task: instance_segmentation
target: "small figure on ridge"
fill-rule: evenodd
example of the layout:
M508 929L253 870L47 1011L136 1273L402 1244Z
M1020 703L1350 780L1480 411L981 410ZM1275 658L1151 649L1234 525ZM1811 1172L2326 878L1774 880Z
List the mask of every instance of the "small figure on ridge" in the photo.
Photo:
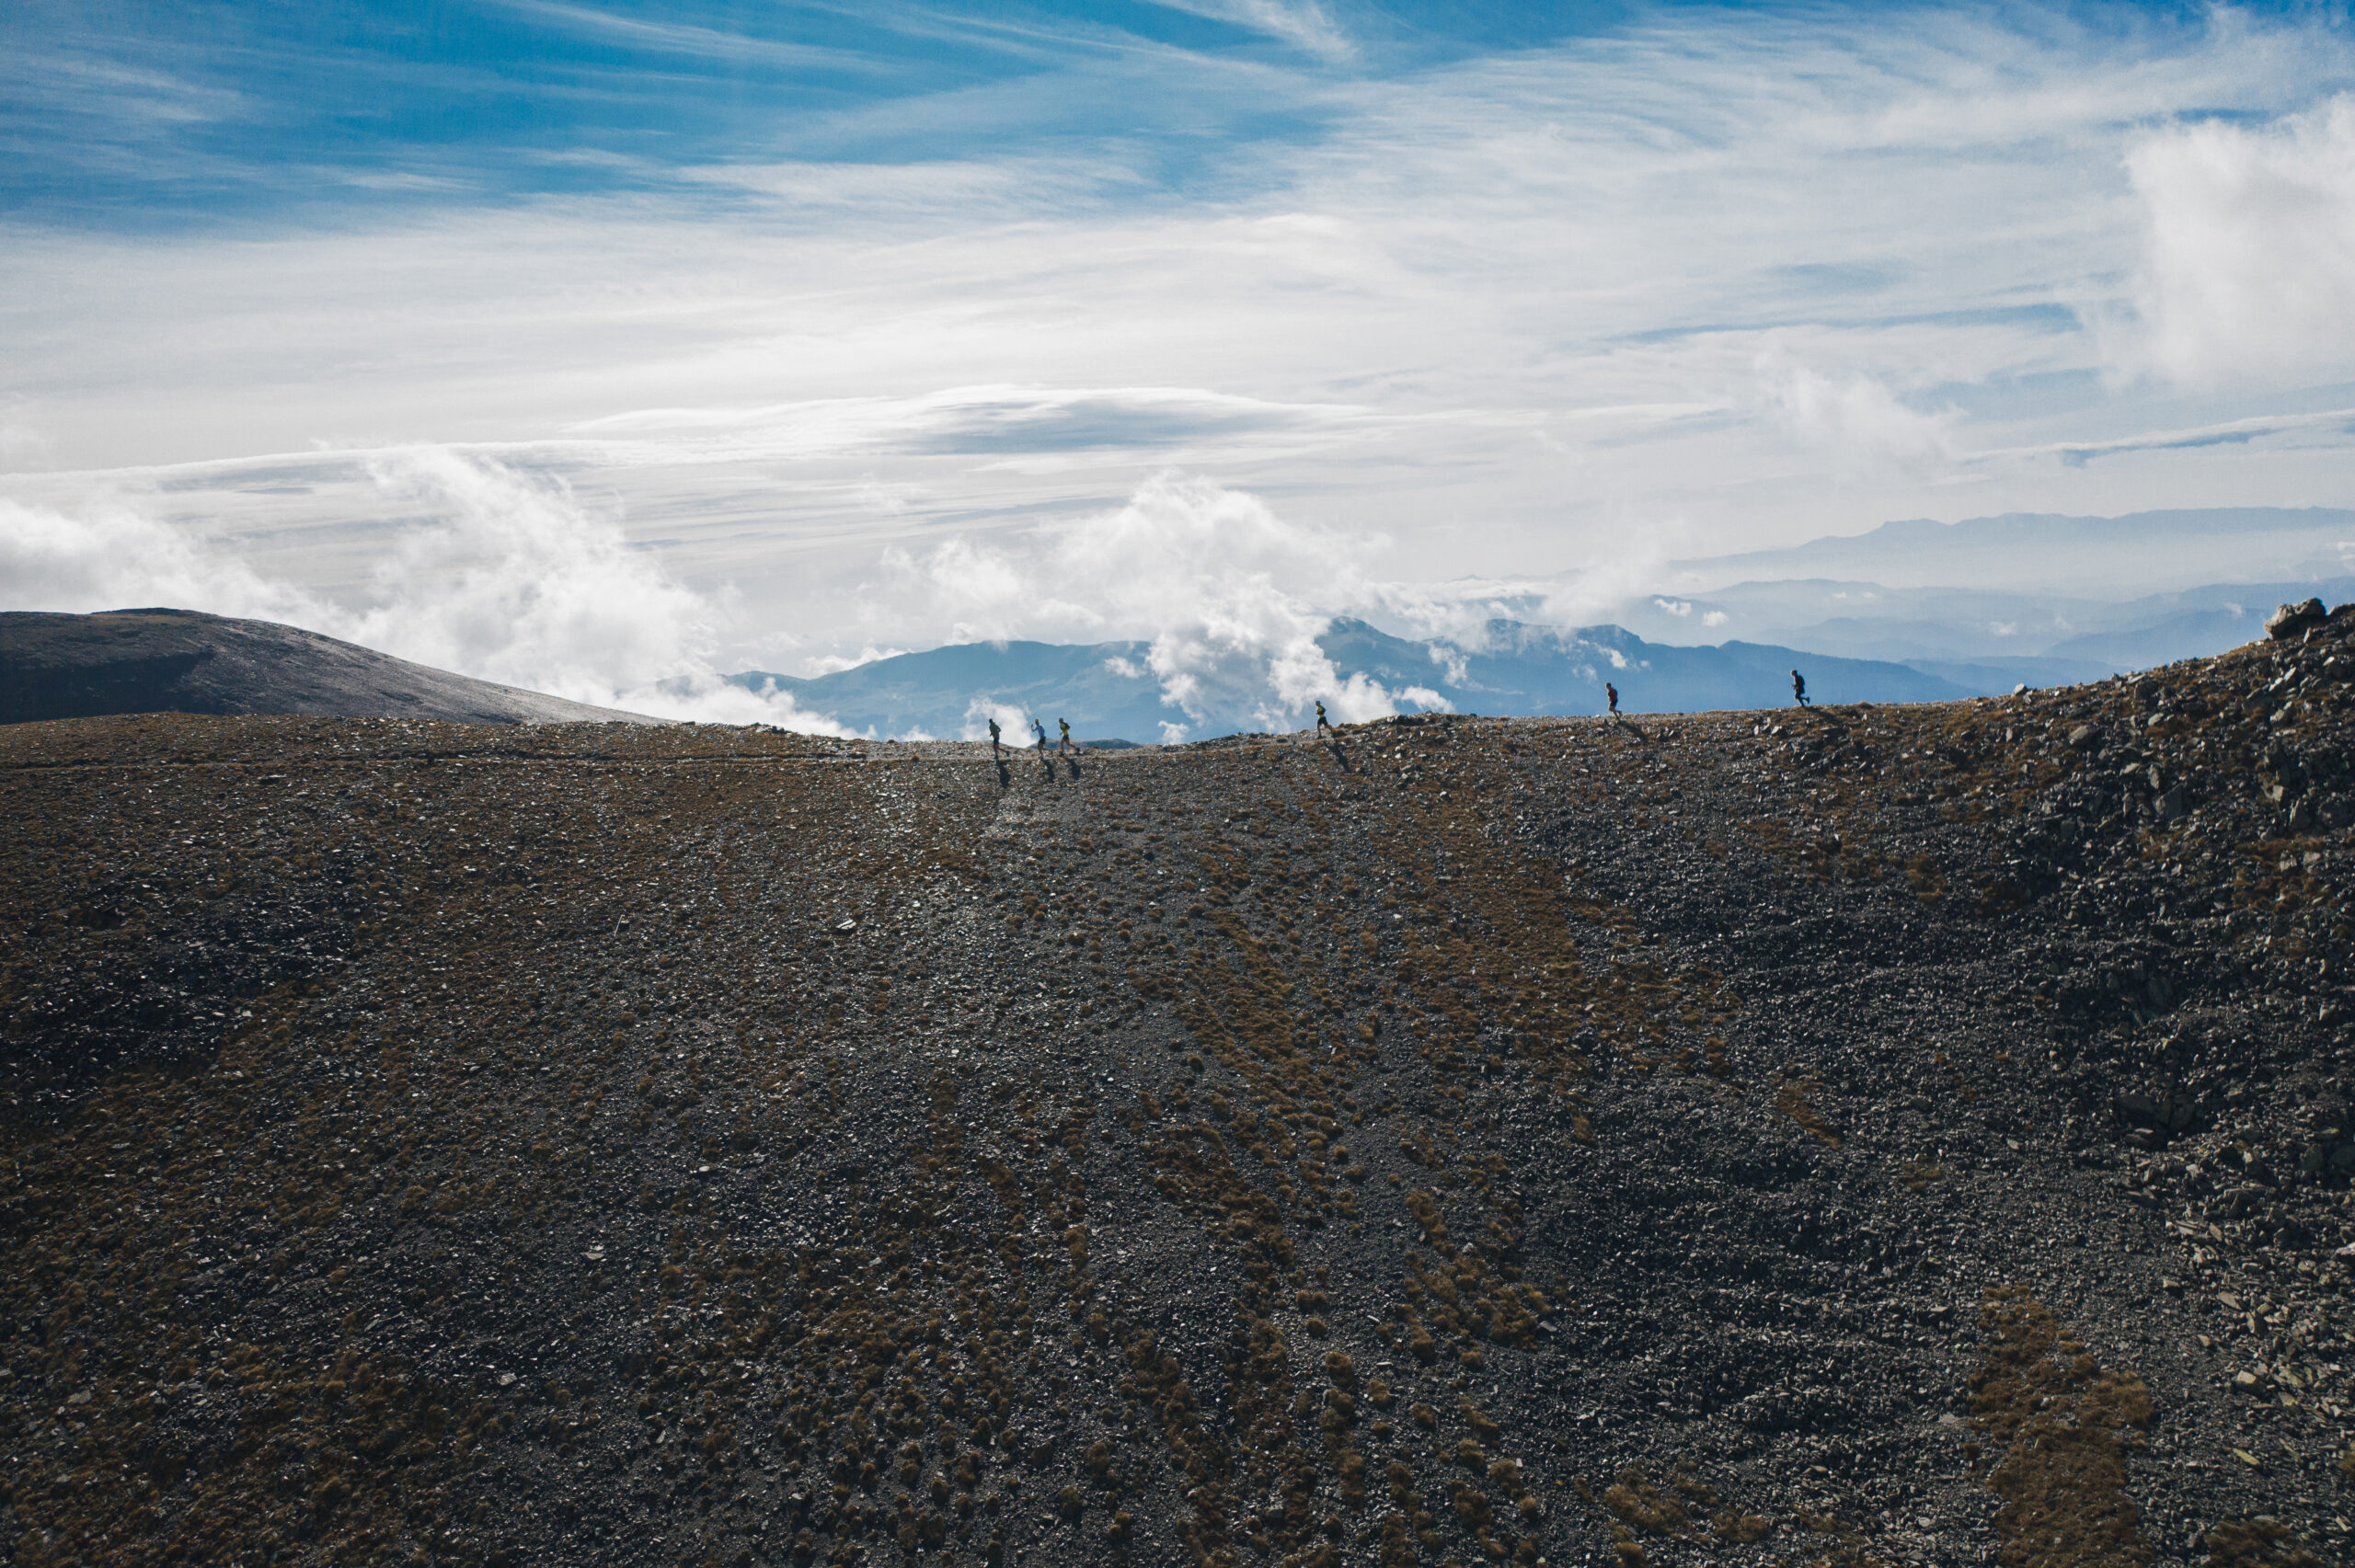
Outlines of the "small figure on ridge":
M1329 724L1324 704L1320 700L1315 703L1316 718L1315 730L1319 733L1329 731L1332 727Z
M1619 713L1619 704L1620 695L1614 685L1607 681L1605 687L1608 704L1608 709L1610 716L1617 716Z
M1810 705L1806 690L1806 684L1803 675L1795 669L1790 671L1795 700L1798 706L1807 707Z

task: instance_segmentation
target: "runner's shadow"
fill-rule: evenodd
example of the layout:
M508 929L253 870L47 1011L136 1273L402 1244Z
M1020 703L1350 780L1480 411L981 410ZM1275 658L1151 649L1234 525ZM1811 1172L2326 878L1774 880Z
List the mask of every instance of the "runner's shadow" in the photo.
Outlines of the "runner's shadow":
M1652 738L1648 732L1625 716L1618 715L1608 715L1614 726L1637 738L1640 741L1649 743Z

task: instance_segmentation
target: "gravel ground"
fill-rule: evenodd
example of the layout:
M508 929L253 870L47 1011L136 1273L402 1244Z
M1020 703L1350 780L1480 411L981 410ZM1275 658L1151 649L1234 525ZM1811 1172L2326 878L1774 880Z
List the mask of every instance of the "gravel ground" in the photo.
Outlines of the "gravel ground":
M1239 1563L2234 1563L2339 1562L2349 1536L2350 1192L2349 616L2345 613L2304 635L2100 686L1960 704L1610 721L1443 718L994 766L985 746L840 743L757 730L155 716L0 728L0 1001L8 1050L0 1187L0 1553L18 1562Z

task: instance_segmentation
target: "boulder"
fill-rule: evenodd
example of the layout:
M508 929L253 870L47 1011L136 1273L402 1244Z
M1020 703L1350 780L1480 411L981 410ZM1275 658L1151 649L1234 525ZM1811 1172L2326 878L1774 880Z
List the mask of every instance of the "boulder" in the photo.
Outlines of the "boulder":
M2281 604L2267 621L2266 627L2269 636L2277 640L2289 640L2301 636L2309 628L2320 624L2327 619L2327 612L2319 598L2311 598L2297 604Z

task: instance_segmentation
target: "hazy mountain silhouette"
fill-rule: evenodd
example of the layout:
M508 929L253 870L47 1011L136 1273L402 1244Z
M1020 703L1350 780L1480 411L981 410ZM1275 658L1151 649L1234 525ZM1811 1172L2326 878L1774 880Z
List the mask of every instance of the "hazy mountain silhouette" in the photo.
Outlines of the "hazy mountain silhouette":
M1995 688L1966 685L1898 663L1828 657L1775 646L1733 642L1714 647L1651 644L1615 625L1565 632L1502 621L1492 624L1481 653L1399 637L1356 619L1339 619L1318 641L1343 681L1358 674L1380 682L1405 707L1513 715L1586 715L1605 711L1604 681L1618 685L1624 712L1682 712L1773 705L1789 699L1789 669L1803 668L1812 694L1823 701L1919 702L1952 699ZM889 658L812 679L753 670L728 677L741 687L788 692L800 706L870 734L956 738L980 728L995 706L1071 722L1076 734L1151 741L1163 739L1165 724L1183 726L1186 738L1300 726L1309 710L1273 713L1242 700L1193 716L1164 699L1143 641L1064 645L1014 641L959 645Z
M307 631L270 622L232 619L186 610L150 608L95 613L0 612L0 722L10 723L153 712L408 718L485 724L617 721L651 724L660 721L439 670Z

